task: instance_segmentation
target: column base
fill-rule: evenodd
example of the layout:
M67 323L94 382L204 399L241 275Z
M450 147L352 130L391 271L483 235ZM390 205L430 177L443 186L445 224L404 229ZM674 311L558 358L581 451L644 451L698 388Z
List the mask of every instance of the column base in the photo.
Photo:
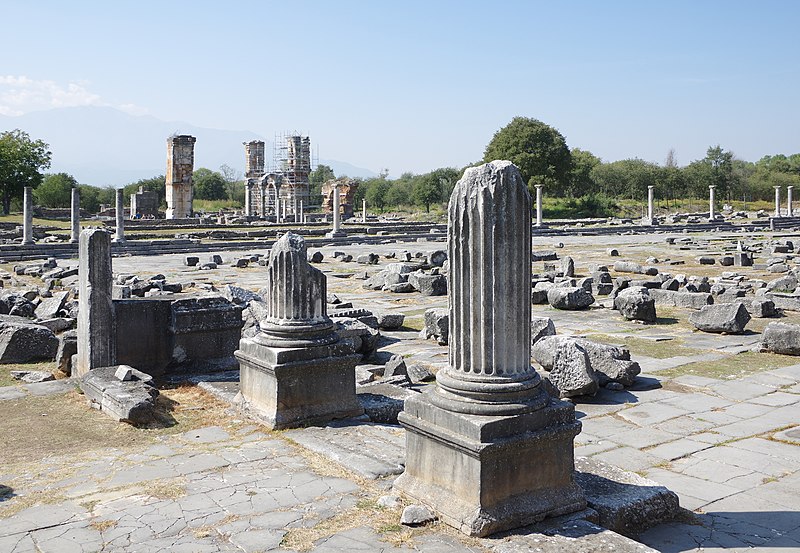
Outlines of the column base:
M25 241L23 241L22 240L21 245L34 245L35 243L35 241L33 240L29 240Z
M240 364L240 391L237 401L242 409L272 429L292 428L323 423L335 419L354 417L363 414L363 409L356 396L354 367L360 357L354 353L353 344L348 341L338 341L329 345L295 348L286 348L266 346L251 339L242 339L235 355Z
M126 242L126 239L124 238L113 238L112 241L112 243L118 244L122 244Z
M651 219L647 217L643 217L641 220L640 225L643 226L656 226L660 223L655 219Z
M346 237L346 232L342 231L343 230L339 230L337 231L331 231L325 234L326 239L327 238L331 238Z
M581 424L575 420L574 405L554 400L541 409L531 413L507 416L486 416L455 413L433 405L426 393L406 401L404 411L400 413L399 420L406 430L407 450L405 471L394 484L396 489L433 509L444 522L469 535L481 537L530 524L548 517L566 514L584 509L587 502L573 477L574 463L573 439L580 432Z

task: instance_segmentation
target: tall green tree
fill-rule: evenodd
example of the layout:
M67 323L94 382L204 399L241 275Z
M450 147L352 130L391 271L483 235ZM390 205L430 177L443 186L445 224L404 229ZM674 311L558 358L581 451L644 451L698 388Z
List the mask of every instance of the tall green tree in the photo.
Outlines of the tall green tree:
M164 175L157 176L138 180L125 186L123 192L126 203L129 202L131 195L138 192L140 188L146 191L156 192L159 199L159 206L166 209L166 180ZM103 189L98 189L99 199L100 203L105 203Z
M2 198L3 214L9 214L12 199L22 197L24 187L28 186L36 188L42 181L43 177L41 171L50 166L51 156L49 145L41 140L32 140L27 133L18 129L0 133L0 194Z
M603 163L594 167L591 171L591 177L597 184L599 192L609 197L628 197L641 200L647 197L648 186L656 185L660 168L656 164L635 158L607 163Z
M330 166L323 164L319 164L309 175L309 197L314 201L318 201L321 196L321 188L324 183L328 181L337 178L333 170Z
M223 200L227 198L226 181L221 173L205 168L199 168L193 172L192 178L195 198L205 200Z
M568 190L572 165L570 151L562 134L552 127L536 119L515 116L508 125L497 131L485 149L484 162L500 159L512 161L519 169L530 188L537 184L546 185L553 194L561 196Z
M61 173L45 175L41 184L34 190L34 194L37 204L47 207L56 208L62 208L71 206L71 189L80 186L73 176L63 172Z
M596 184L591 175L592 169L601 164L601 159L596 156L589 151L576 148L571 150L572 166L570 173L569 185L566 191L566 195L573 197L578 197L595 192Z
M383 175L382 177L374 178L365 180L361 185L365 191L365 198L369 207L381 210L386 206L386 197L389 187L389 182Z

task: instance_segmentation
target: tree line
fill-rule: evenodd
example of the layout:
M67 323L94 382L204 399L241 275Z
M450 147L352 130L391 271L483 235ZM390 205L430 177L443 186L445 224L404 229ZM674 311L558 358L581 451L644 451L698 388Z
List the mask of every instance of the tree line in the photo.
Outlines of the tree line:
M800 154L765 156L756 162L743 161L719 145L710 146L704 158L679 167L674 150L670 150L661 164L636 158L605 162L588 150L569 148L563 135L556 129L536 119L515 116L509 124L497 131L486 146L482 160L471 165L506 158L516 164L532 191L535 185L544 185L546 197L567 198L590 215L614 199L644 200L649 186L655 186L657 197L663 199L706 198L709 185L717 186L717 198L722 201L741 200L772 200L775 186L800 185ZM67 173L45 174L51 159L50 146L18 129L0 133L0 201L4 213L8 214L14 201L19 202L24 186L33 186L37 205L49 207L69 207L71 188L80 187L82 208L95 213L102 204L114 205L115 189L82 184ZM402 206L426 209L444 205L465 168L443 167L424 174L403 173L397 179L389 179L387 169L374 178L360 179L355 198L357 208L364 198L372 210L391 210ZM194 198L201 200L224 200L240 206L244 204L245 188L241 173L224 164L218 171L200 167L193 172ZM125 202L140 188L158 193L161 205L165 206L165 176L159 175L130 183L124 187ZM329 166L321 164L310 174L311 204L321 204L321 185L336 176Z

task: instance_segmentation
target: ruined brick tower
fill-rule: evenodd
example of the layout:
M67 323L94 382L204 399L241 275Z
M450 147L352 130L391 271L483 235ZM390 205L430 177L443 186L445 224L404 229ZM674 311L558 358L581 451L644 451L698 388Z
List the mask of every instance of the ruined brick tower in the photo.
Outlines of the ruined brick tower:
M245 177L248 179L257 179L264 175L265 165L265 145L264 141L253 140L249 142L245 143L246 163Z
M196 138L189 135L178 135L167 138L166 200L167 204L166 219L180 219L192 217L192 203L193 199L192 178L194 162L194 146Z

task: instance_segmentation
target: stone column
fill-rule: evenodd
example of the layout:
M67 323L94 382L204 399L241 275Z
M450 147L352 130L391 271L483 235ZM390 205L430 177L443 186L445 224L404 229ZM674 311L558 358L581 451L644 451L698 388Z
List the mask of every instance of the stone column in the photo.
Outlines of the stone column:
M775 192L775 212L774 216L777 217L781 217L780 200L780 186L774 186Z
M116 190L116 204L115 208L116 228L116 233L114 239L115 243L125 243L124 230L124 202L123 189L121 188Z
M281 202L281 220L285 222L287 218L287 210L288 198Z
M266 316L259 322L260 332L252 338L242 339L235 354L240 363L240 404L272 428L286 428L319 423L334 419L360 415L363 411L356 397L354 369L357 359L352 342L341 341L327 312L326 275L308 263L306 247L302 237L290 232L279 239L271 249L265 284Z
M793 186L787 186L787 216L789 217L793 217L792 195L793 191Z
M303 224L305 223L304 208L304 204L303 200L300 200L299 211L300 223Z
M79 241L80 229L80 189L74 186L71 190L71 209L70 213L71 217L71 234L70 243L76 243Z
M280 209L282 201L280 195L280 188L277 184L275 187L275 198L274 207L275 219L276 223L281 222L280 213Z
M510 161L496 161L466 170L450 198L448 218L449 299L449 364L437 374L436 385L421 395L407 400L398 420L407 429L406 470L395 484L399 491L433 508L443 521L471 535L482 536L525 525L545 517L584 509L586 502L574 479L573 437L581 430L571 404L551 400L530 362L530 346L531 198L519 171Z
M654 186L650 185L648 187L648 213L647 217L651 225L654 220Z
M542 189L543 185L535 185L536 191L536 226L540 228L543 224L542 215Z
M709 185L709 220L712 221L716 218L715 201L715 191L716 185Z
M334 181L332 185L333 203L332 201L333 217L333 227L331 232L326 233L326 237L341 237L346 235L346 233L340 229L340 221L341 217L340 212L340 195L339 188L340 184L339 181Z
M34 244L33 231L33 208L32 187L24 187L23 208L23 237L22 244L27 245Z
M366 201L364 198L362 201L362 223L366 223L367 221L367 216Z
M260 186L260 214L261 218L265 218L267 209L267 190L268 190L266 182L261 181Z
M246 217L252 217L252 193L253 183L248 179L245 184L245 200L244 213Z
M88 229L81 232L79 244L79 308L77 326L77 366L73 368L73 376L80 377L92 369L116 364L116 325L112 294L112 271L110 235L102 229Z

